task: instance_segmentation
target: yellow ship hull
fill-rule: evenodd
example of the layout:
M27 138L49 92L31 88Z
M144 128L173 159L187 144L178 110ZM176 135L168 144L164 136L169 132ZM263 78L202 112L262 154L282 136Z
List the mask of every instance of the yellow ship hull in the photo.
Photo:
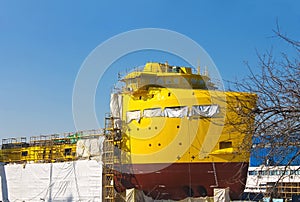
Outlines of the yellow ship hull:
M173 199L178 200L186 197L213 196L213 188L230 188L230 199L238 199L243 191L246 180L249 158L252 132L250 127L253 122L253 117L242 117L242 113L246 114L255 107L255 96L251 94L189 89L161 88L151 87L146 90L138 91L133 94L122 94L123 109L123 115L122 119L127 121L123 126L122 156L122 174L116 177L116 188L121 191L127 188L137 187L153 198L162 199ZM166 117L166 115L149 117L144 115L146 110L158 108L164 110L168 108L172 109L176 107L187 107L187 113L181 117ZM218 106L218 113L211 117L194 117L190 113L194 105L201 106ZM127 112L135 113L140 112L140 117L136 116L130 119ZM242 106L247 111L240 112ZM237 124L232 126L231 121Z

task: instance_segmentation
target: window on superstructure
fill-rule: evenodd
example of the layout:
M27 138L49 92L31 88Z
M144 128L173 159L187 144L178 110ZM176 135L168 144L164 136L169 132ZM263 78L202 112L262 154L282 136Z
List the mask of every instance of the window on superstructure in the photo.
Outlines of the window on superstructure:
M66 156L71 155L72 149L73 148L66 148L64 151L64 155Z
M171 84L172 83L171 78L165 78L165 83L167 84Z
M232 142L230 141L225 141L227 142L223 141L225 142L220 142L219 145L219 149L233 148L232 147Z
M257 175L257 171L249 171L249 175Z
M164 83L162 79L163 78L158 78L157 80L157 84L162 85Z
M149 85L150 84L156 84L155 78L151 78L150 81Z
M277 170L277 175L282 175L283 173L283 171L281 170Z
M193 85L197 85L198 84L198 80L195 78L191 78L191 80L190 80L192 84Z
M28 151L22 151L21 155L24 156L28 156Z

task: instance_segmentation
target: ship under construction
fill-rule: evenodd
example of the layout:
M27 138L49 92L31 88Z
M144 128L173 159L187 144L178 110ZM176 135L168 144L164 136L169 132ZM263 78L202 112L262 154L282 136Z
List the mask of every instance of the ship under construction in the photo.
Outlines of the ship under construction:
M203 197L212 196L215 188L228 188L231 199L239 199L244 190L249 162L250 150L254 118L251 112L255 109L256 95L242 92L225 92L218 89L207 74L202 74L189 67L174 66L167 63L147 63L144 67L131 71L120 80L122 86L112 93L110 105L111 112L105 116L105 129L87 133L83 132L70 133L63 136L53 135L33 137L29 140L12 138L2 139L1 161L6 164L33 165L46 163L53 164L67 162L76 162L81 160L101 162L103 168L102 185L102 201L114 201L116 196L128 189L133 188L140 190L147 196L157 199L166 199L179 200L189 197ZM46 199L53 198L53 194L48 191ZM8 187L14 187L11 184L7 183ZM88 177L92 172L84 174ZM81 190L76 188L76 182L73 189ZM81 196L77 193L76 199ZM8 193L10 188L6 188Z

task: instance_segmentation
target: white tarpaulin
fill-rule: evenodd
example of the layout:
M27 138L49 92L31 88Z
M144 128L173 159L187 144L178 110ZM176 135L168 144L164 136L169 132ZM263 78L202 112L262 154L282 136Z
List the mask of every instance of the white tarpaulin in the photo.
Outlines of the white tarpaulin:
M125 202L162 202L164 201L173 202L173 200L157 200L150 198L152 197L146 196L143 192L143 191L136 189L132 188L134 189L126 189L126 196L123 198ZM198 198L193 197L189 197L179 201L177 200L175 201L180 202L214 202L213 197L196 197Z
M129 123L133 120L136 120L138 122L140 121L141 117L140 111L138 110L136 111L128 111L126 114L127 119L127 123Z
M121 118L122 116L122 98L121 94L111 94L110 106L110 110L113 117L116 118Z
M58 163L22 164L9 164L4 166L4 169L1 169L1 192L0 192L2 201L18 201L89 201L101 201L102 197L102 163L92 160L77 160L79 161L74 161Z
M120 94L111 94L110 106L110 110L113 118L114 118L114 123L113 123L115 128L121 129L122 127L122 95Z
M151 109L145 109L143 112L143 117L148 118L155 117L159 117L163 116L163 112L162 112L161 108L153 108Z
M219 113L219 105L196 105L198 106L192 106L191 111L190 117L191 116L196 116L211 117Z
M188 112L188 107L184 106L186 107L168 107L164 109L164 116L169 117L178 118L182 118L186 116L187 116Z
M1 179L0 182L1 183L0 190L1 188L0 196L0 200L6 202L10 201L8 199L8 197L7 182L5 168L4 170L5 163L0 163L0 175Z
M143 192L143 191L132 188L133 189L126 189L126 193L125 202L154 202L154 200L150 197L146 196Z
M229 188L214 188L214 202L230 202L229 192Z
M101 152L103 142L104 140L104 136L100 136L99 138L97 138L81 139L77 141L76 150L76 156L80 158L90 158L99 161L101 160L101 156L102 150Z

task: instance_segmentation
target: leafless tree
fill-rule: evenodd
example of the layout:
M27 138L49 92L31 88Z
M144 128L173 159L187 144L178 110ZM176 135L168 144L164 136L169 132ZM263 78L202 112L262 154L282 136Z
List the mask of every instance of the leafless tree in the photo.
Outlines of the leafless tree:
M250 76L241 81L234 82L234 86L235 90L250 92L257 94L257 105L256 109L251 111L252 116L255 116L253 132L253 143L251 152L255 155L254 157L266 165L272 166L283 165L287 167L294 164L300 165L300 59L300 41L294 40L283 34L278 27L274 31L275 37L288 46L289 50L283 50L280 54L276 54L272 51L268 51L263 54L258 54L259 63L256 69L246 63L250 71ZM274 187L276 188L276 183Z

